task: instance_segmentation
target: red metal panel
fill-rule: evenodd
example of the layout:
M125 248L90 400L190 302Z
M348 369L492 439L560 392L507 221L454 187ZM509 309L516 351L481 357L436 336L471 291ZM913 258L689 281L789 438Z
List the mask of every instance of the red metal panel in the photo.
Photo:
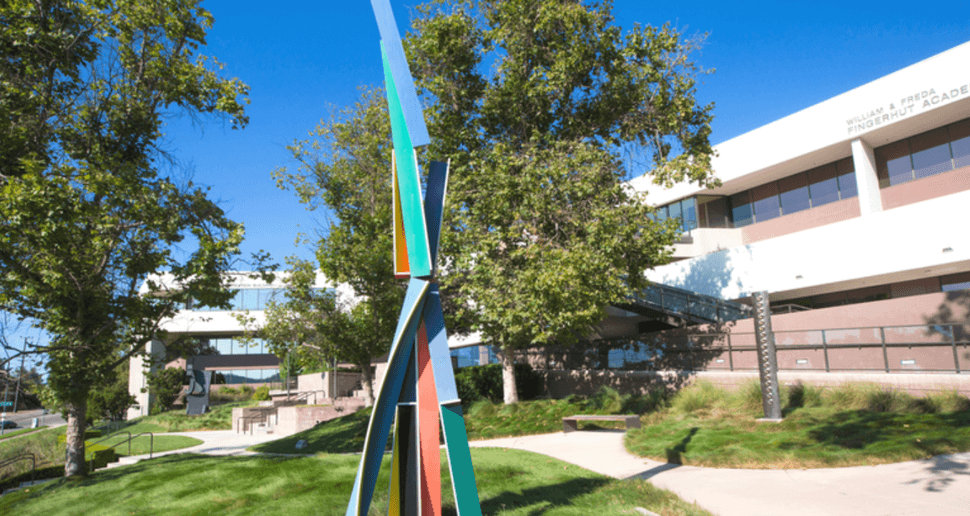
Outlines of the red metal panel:
M441 516L440 444L439 408L428 344L427 330L423 320L418 330L417 352L418 366L418 409L420 425L421 489L421 516Z

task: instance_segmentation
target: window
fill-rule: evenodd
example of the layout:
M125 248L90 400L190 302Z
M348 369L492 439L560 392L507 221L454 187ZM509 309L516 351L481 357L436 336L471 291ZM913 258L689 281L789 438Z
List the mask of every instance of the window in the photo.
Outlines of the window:
M756 222L761 222L775 218L781 215L777 181L754 188L751 192L754 215Z
M840 199L846 199L858 196L857 182L855 177L854 164L852 158L847 158L836 163L838 178L839 195Z
M750 193L749 191L745 191L730 197L731 210L734 227L738 228L746 226L754 223L754 213L752 207Z
M941 290L945 292L960 290L970 289L970 272L963 273L944 276L940 277Z
M970 166L970 119L950 125L950 129L951 147L955 168Z
M810 197L812 207L817 207L840 200L838 177L838 171L835 164L830 164L808 171L808 176Z
M780 180L778 184L782 214L785 215L805 210L811 207L808 185L808 181L807 174L796 174L796 175Z
M682 221L680 231L686 232L694 228L698 227L696 201L694 198L689 198L656 208L654 218L662 222L668 218L676 218Z
M927 177L970 165L970 118L953 124L926 132L876 149L877 172L881 188L892 186Z
M951 170L952 166L947 128L943 127L911 138L912 159L915 179L927 177Z

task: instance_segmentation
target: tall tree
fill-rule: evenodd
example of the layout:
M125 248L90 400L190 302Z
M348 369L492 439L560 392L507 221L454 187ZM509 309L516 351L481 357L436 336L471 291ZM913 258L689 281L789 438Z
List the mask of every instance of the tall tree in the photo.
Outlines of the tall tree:
M34 345L26 352L46 354L49 388L65 406L68 415L66 476L83 474L85 416L90 390L110 385L118 366L143 349L149 340L162 337L159 322L176 314L177 306L191 298L202 304L227 306L231 295L220 272L228 269L244 233L242 226L226 218L224 212L191 183L177 184L159 171L166 159L159 145L164 117L181 111L192 116L214 114L230 118L235 129L248 123L243 108L247 87L237 79L222 79L208 60L197 53L213 20L198 0L11 0L0 3L0 190L0 309L32 321L51 336L48 345Z
M408 59L426 100L433 141L427 153L437 159L450 158L452 168L442 252L450 262L443 284L454 286L468 302L463 306L486 342L501 348L506 404L517 401L512 364L514 350L526 346L574 342L605 317L604 308L647 284L642 272L669 259L669 247L675 236L674 225L655 222L643 197L624 188L622 181L641 160L649 162L655 183L669 185L684 180L710 184L710 105L699 106L694 97L697 69L689 57L700 41L687 39L667 24L660 28L636 25L626 33L614 24L611 1L555 0L434 0L420 7L407 42Z
M331 281L348 284L354 292L354 300L331 298L322 309L326 316L318 328L337 358L357 364L363 371L363 387L369 403L373 402L373 383L370 362L389 351L404 291L399 281L394 278L391 227L391 165L390 122L382 90L363 90L360 101L332 114L311 133L311 139L296 142L290 148L300 165L295 173L282 168L273 173L280 188L292 187L308 209L322 208L328 216L316 252L322 273Z

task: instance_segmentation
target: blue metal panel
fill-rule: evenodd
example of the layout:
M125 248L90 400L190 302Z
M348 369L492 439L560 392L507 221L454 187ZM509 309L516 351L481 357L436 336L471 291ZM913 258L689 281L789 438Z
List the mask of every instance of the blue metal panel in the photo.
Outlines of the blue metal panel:
M430 282L412 278L409 285L388 359L388 367L377 397L369 423L361 461L346 514L348 516L363 516L367 514L372 500L376 482L398 400L400 396L405 373L414 349L414 341Z
M433 284L428 294L423 316L428 334L429 349L439 404L453 403L459 400L454 375L443 316L439 292L437 284Z
M395 84L395 80L390 74L385 53L385 77L389 111L391 122L398 190L400 196L411 277L421 277L430 276L432 272L432 264L428 241L427 224L421 194L420 177L415 153L407 132Z
M429 144L430 140L422 109L404 51L402 42L389 0L371 0L386 54L395 83L399 90L399 96L411 141L414 147L421 147Z
M436 270L437 263L438 247L443 221L443 210L446 193L449 170L449 163L445 162L432 161L429 168L424 205L427 226L428 240L431 257L432 269Z

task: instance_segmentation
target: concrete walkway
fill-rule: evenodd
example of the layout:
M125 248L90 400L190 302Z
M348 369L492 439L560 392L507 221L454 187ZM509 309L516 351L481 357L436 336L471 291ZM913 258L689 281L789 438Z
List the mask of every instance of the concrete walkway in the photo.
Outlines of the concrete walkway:
M662 463L633 456L623 446L624 431L601 430L558 433L470 442L471 447L493 447L525 450L547 455L618 479L637 478L646 479L658 487L668 489L687 501L697 503L717 516L789 516L970 515L970 452L923 460L877 466L800 470L760 470L703 468ZM165 434L193 437L205 441L198 446L154 454L196 453L227 456L253 455L246 447L280 438L276 435L240 435L232 431L200 431ZM124 457L119 465L130 464L148 456Z
M509 448L538 452L616 478L642 478L720 516L784 516L970 515L970 452L923 460L878 466L801 470L760 470L703 468L662 463L633 456L625 451L622 431L580 431L471 442L470 446Z
M155 434L161 436L183 436L202 440L203 443L192 447L155 453L151 457L158 457L172 454L187 453L194 453L221 456L233 456L256 455L256 453L245 450L250 446L278 439L283 436L271 434L259 434L255 435L239 434L231 430L205 431L178 432ZM132 464L144 459L149 459L149 454L121 457L118 462L109 464L108 468L117 467Z

